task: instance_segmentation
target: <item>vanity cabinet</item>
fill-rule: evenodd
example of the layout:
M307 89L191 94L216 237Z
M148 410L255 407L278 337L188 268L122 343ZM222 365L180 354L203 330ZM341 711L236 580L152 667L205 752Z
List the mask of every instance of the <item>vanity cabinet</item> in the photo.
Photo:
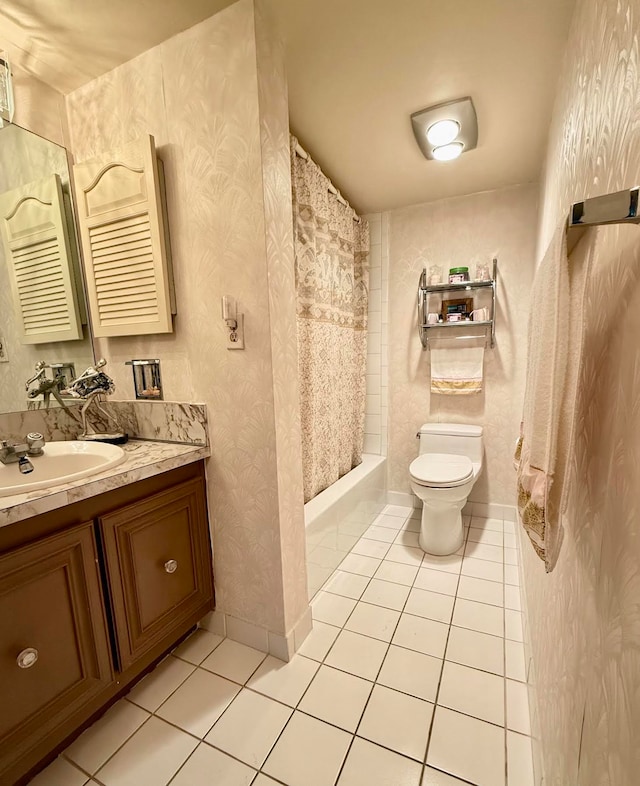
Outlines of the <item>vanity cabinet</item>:
M213 607L213 583L203 464L198 462L0 529L0 739L0 786L20 785L145 673Z

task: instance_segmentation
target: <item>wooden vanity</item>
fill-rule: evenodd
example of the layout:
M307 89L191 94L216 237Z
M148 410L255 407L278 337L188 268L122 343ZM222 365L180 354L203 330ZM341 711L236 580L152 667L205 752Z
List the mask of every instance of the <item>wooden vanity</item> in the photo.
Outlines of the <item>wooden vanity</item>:
M200 460L0 528L0 786L26 783L29 776L147 671L213 607L212 561L206 503L204 462Z

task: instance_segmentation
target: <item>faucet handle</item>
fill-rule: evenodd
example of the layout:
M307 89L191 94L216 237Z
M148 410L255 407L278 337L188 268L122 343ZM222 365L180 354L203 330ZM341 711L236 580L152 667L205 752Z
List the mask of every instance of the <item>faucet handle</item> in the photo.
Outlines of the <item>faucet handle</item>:
M25 440L28 448L28 453L31 455L40 455L43 453L43 449L45 445L45 440L42 434L38 432L29 432L27 435Z

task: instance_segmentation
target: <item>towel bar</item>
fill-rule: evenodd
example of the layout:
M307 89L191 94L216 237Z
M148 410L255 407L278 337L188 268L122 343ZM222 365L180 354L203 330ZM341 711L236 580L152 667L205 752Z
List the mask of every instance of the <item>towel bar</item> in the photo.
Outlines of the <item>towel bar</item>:
M571 252L585 231L588 226L615 224L640 224L640 217L638 213L640 186L591 198L572 204L567 223L567 253Z

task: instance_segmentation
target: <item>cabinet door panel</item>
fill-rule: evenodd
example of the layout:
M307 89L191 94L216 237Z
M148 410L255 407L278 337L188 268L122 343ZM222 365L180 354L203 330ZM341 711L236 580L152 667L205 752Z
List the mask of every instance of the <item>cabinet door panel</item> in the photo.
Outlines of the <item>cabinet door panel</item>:
M3 764L17 758L107 686L113 678L92 523L86 523L0 557L0 693L3 710L0 714L0 747L8 756L3 755Z
M121 665L124 669L212 598L211 560L203 483L200 479L193 479L100 518Z

